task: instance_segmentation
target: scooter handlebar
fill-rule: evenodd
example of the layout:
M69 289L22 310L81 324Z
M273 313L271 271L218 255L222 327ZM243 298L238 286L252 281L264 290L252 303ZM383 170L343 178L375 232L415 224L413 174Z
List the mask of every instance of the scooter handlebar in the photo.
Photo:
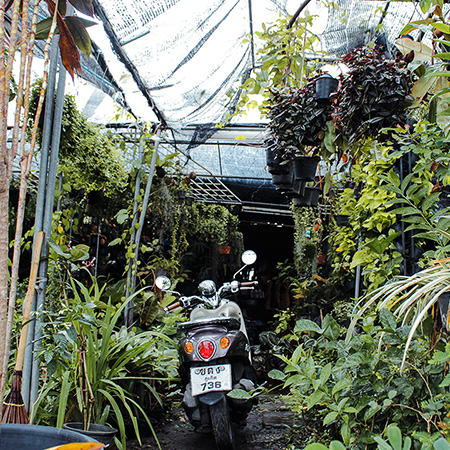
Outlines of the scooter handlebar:
M242 282L240 283L240 287L254 287L258 285L258 281L249 281L247 282Z
M179 301L170 305L163 309L167 313L178 307L182 306L181 302Z

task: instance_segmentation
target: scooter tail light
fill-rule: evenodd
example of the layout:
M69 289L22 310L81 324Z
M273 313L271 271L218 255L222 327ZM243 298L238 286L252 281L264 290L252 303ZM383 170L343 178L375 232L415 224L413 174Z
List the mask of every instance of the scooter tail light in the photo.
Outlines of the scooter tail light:
M192 342L191 341L187 341L184 345L185 352L189 354L192 354L194 350L194 346Z
M215 352L215 345L213 341L209 340L202 340L198 345L197 350L201 358L205 360L212 358Z
M229 347L230 343L230 339L227 337L225 336L220 339L220 347L223 349L225 349Z

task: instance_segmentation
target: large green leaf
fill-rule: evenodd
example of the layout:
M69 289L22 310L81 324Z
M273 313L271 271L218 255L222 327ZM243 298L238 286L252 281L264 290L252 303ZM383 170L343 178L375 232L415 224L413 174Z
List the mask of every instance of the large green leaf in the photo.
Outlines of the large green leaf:
M82 13L91 17L94 15L93 4L92 0L69 0L69 1L74 7L76 9Z
M319 325L318 325L314 322L308 319L299 319L296 323L294 330L295 333L312 332L322 333L322 330Z
M91 52L92 46L91 40L87 32L83 23L79 18L73 16L69 16L64 18L64 20L78 48L89 58Z

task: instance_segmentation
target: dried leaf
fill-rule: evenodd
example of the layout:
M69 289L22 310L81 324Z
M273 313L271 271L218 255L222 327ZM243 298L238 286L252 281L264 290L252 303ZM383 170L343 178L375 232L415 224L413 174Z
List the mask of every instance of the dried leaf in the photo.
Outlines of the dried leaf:
M77 46L68 28L61 15L57 11L57 22L60 32L60 36L59 45L62 63L73 79L74 77L74 72L81 73L82 69L81 64L80 57ZM50 14L53 16L55 9L55 3L51 0L45 0L48 5Z

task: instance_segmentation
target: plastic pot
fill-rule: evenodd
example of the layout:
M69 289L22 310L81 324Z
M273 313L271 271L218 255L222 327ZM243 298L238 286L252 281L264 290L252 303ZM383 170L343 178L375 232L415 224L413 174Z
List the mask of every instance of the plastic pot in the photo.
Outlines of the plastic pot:
M294 196L293 198L293 202L294 206L315 206L318 204L318 200L322 191L320 188L314 188L306 187L303 196Z
M337 79L332 77L329 73L323 75L316 79L315 83L316 89L316 99L319 101L324 102L328 101L331 94L337 90L339 83Z
M316 173L318 164L321 158L317 157L303 156L299 156L293 159L293 172L295 180L310 181L314 181Z
M116 448L114 442L114 436L117 434L118 430L112 427L107 425L91 424L89 430L83 430L83 424L80 422L70 422L63 425L64 429L73 431L84 435L108 446L108 449L112 449Z
M0 430L0 446L1 450L15 450L19 449L34 450L42 450L71 443L84 442L96 442L95 438L80 433L75 431L64 429L37 425L9 424L2 424Z

